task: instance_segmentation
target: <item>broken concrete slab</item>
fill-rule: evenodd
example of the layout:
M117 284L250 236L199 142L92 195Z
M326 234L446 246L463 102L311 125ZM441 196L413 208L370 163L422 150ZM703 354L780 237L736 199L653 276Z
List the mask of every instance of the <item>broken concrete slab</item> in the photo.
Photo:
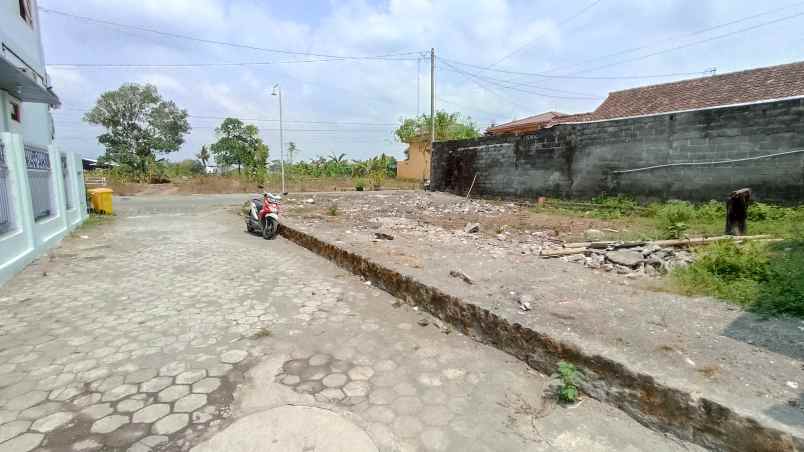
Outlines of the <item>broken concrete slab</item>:
M480 224L478 223L467 223L465 227L464 228L464 232L467 233L476 233L480 231Z
M640 252L628 250L618 250L614 251L606 252L606 259L615 264L631 268L635 268L644 261L642 253Z

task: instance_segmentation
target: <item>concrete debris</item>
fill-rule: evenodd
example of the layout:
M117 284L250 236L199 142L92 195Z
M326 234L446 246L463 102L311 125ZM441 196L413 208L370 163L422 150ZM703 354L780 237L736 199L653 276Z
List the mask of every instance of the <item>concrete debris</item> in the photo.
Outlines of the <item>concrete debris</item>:
M383 240L394 240L394 236L386 233L380 232L375 232L374 235L376 239Z
M565 261L582 263L588 268L625 275L632 279L640 275L652 277L658 277L667 273L673 269L686 266L694 261L694 254L686 249L664 248L655 245L646 245L648 246L610 251L602 250L595 250L589 256L577 255L564 256Z
M428 319L423 317L418 320L417 324L423 327L424 327L428 326L430 322L429 321Z
M315 204L315 200L313 198L309 198L305 200L305 203L308 204Z
M473 280L467 275L463 272L461 271L451 270L449 274L452 277L457 278L462 280L466 283L471 285L472 283L473 285Z
M619 250L606 253L606 259L615 264L621 265L626 267L635 268L643 262L643 255L639 252L627 250Z
M595 229L589 229L584 232L584 239L590 241L595 241L602 240L606 237L603 231Z
M478 233L480 230L480 224L478 223L467 223L465 227L464 228L464 232L467 233Z

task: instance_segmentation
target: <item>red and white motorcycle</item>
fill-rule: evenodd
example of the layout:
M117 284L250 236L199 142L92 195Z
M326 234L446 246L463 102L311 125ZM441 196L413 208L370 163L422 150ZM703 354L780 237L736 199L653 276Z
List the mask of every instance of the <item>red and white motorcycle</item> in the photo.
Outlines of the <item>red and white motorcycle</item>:
M270 194L272 193L264 193L262 199L256 197L247 202L246 207L248 211L245 216L246 225L248 232L257 232L261 234L264 239L268 240L274 238L279 228L279 217L281 200L281 196Z

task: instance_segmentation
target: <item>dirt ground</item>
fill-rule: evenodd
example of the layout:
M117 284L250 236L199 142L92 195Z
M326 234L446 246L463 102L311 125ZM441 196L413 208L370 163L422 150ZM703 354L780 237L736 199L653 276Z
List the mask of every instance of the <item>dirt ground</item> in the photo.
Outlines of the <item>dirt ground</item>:
M371 192L358 197L353 194L318 194L307 197L290 194L285 203L289 213L307 219L323 219L329 222L358 226L369 224L374 217L398 217L450 230L463 230L468 223L479 223L481 232L495 238L521 242L543 241L545 247L559 246L562 241L576 241L583 238L584 231L589 229L618 230L622 228L622 222L535 212L528 207L513 202L466 199L449 194L417 191L413 192Z

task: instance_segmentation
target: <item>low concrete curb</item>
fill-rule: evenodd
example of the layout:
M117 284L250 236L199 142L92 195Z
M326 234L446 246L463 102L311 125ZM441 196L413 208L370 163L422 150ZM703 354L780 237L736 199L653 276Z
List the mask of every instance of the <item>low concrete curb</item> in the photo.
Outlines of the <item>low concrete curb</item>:
M715 401L695 396L688 391L659 383L650 375L633 371L623 364L602 355L587 353L578 346L511 322L490 311L456 297L375 262L368 258L323 240L284 223L279 232L283 237L332 261L341 267L365 278L380 288L412 305L417 305L459 329L466 334L515 356L542 373L552 374L561 360L572 362L582 370L585 378L582 388L585 393L596 399L614 405L648 427L673 434L679 438L714 450L788 452L804 451L804 438L759 423L747 413L740 413Z

